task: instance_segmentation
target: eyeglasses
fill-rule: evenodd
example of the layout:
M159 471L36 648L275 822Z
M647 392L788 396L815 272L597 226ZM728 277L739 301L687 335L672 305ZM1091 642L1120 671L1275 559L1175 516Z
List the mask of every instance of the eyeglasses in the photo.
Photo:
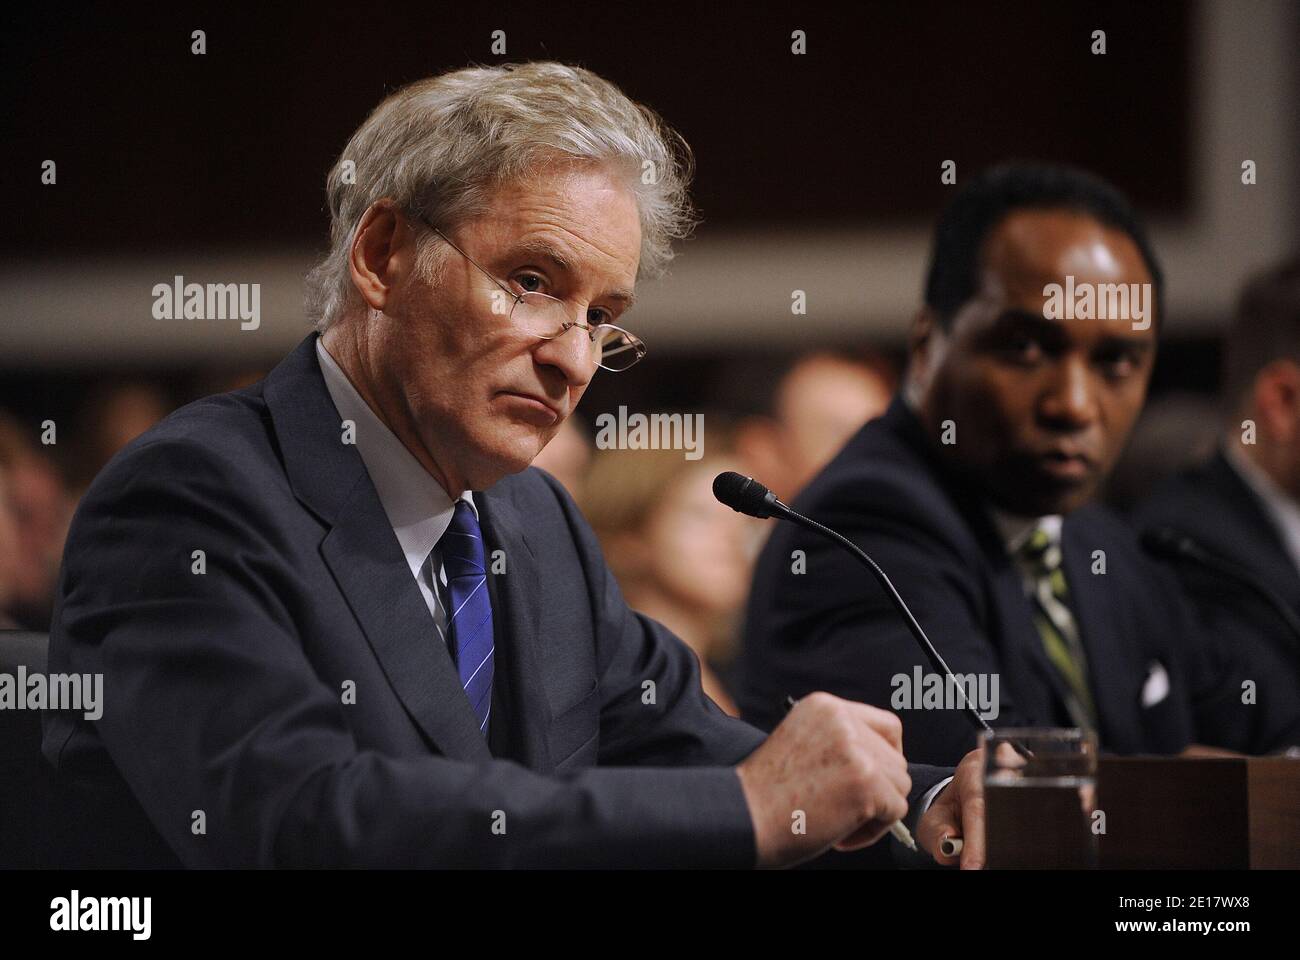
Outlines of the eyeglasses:
M515 292L470 257L440 230L421 215L420 220L485 275L510 298L509 320L520 330L544 340L557 339L575 327L585 331L590 343L591 359L598 367L615 372L626 370L643 358L648 349L638 337L621 327L607 323L591 325L571 319L570 311L563 301L538 291ZM501 312L494 303L494 312Z

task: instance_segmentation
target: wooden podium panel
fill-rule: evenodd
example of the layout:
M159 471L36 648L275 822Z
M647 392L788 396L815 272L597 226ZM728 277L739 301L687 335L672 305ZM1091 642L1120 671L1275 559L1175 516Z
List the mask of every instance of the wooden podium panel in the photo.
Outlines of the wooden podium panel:
M1199 869L1300 868L1300 761L1283 758L1196 758L1100 757L1098 768L1098 807L1105 812L1105 833L1098 837L1099 866L1104 869L1195 868Z
M1250 864L1251 868L1300 868L1300 760L1281 758L1254 758L1246 761L1249 804Z

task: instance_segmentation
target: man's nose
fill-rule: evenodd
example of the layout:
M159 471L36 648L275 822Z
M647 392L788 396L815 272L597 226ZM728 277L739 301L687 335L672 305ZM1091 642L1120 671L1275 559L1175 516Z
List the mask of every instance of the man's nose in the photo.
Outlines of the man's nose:
M536 362L553 367L560 371L569 386L584 386L590 381L597 368L592 351L592 345L588 331L574 325L553 339L540 341L533 353Z
M1085 357L1065 357L1055 368L1052 378L1040 400L1040 414L1050 423L1070 428L1078 428L1091 425L1097 416L1097 399L1095 385Z

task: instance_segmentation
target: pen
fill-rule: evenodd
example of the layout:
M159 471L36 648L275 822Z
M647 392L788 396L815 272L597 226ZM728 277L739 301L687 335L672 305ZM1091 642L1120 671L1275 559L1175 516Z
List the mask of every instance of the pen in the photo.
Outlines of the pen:
M910 832L902 822L898 821L891 825L889 832L896 840L913 852L917 852L917 846ZM795 705L796 701L793 697L787 694L784 703L784 712L788 714Z

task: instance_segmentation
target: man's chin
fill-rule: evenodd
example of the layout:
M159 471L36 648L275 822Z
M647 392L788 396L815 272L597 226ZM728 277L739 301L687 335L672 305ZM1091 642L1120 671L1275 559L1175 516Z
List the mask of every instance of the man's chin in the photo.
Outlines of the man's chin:
M546 445L535 436L531 438L523 438L495 444L481 451L473 489L483 489L506 476L520 473L527 468Z
M1037 517L1068 514L1089 502L1095 493L1095 485L1073 486L1062 488L1060 484L1046 484L1034 488L1022 490L1003 500L999 506L1008 512L1022 516Z

